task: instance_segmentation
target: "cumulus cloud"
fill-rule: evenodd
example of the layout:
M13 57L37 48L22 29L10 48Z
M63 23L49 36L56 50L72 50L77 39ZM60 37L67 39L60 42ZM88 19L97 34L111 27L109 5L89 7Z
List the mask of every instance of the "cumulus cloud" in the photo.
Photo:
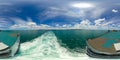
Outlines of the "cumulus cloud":
M51 26L44 24L42 24L38 25L29 18L28 17L28 21L26 21L21 19L15 18L11 18L14 20L15 24L10 27L9 29L14 29L25 30L30 29L31 30L42 29L46 29L47 27L47 29L51 28Z
M118 11L119 10L113 9L112 12L117 13Z
M30 22L30 25L28 21L28 25L18 25L16 24L10 27L10 29L14 29L17 30L15 29L24 30L29 30L27 29L32 30L45 29L50 29L50 26L45 24L36 25L36 23L34 26L34 22ZM31 25L31 23L32 23L32 24Z
M88 19L84 20L80 21L82 22L76 23L74 25L68 24L64 24L62 25L56 24L54 27L46 24L42 24L38 25L34 22L32 20L28 19L28 21L24 21L20 19L19 18L17 22L15 23L18 23L13 25L9 28L12 29L26 30L28 29L33 30L46 29L99 29L97 30L101 29L99 30L104 29L118 29L118 25L117 27L116 24L112 24L114 23L112 21L108 21L104 18L95 20L94 21L95 24L91 24L93 23L89 20ZM115 25L113 26L109 26L111 25ZM21 22L18 22L19 21Z
M94 21L96 27L97 26L110 26L108 25L115 23L112 21L108 21L104 18L100 19L98 19Z
M101 19L98 19L94 21L95 25L97 26L101 25L102 22L105 21L105 18Z
M83 26L89 25L92 23L88 20L84 20L80 22L80 25L85 25Z
M112 21L108 21L104 18L103 18L101 19L94 20L94 23L96 24L91 24L93 23L89 20L88 19L84 20L80 21L82 22L76 23L73 25L69 24L65 24L61 26L58 24L55 25L57 26L52 29L89 29L102 30L115 29L119 29L117 25L117 28L115 23L114 26L110 26L114 23Z
M113 21L108 21L104 18L103 18L101 19L94 20L94 23L96 24L92 24L92 22L88 20L83 20L79 23L77 23L71 28L76 29L95 29L100 30L98 29L102 30L101 29L103 30L106 29L104 30L109 29L119 29L119 25L118 27L115 23L114 26L110 26L113 24Z

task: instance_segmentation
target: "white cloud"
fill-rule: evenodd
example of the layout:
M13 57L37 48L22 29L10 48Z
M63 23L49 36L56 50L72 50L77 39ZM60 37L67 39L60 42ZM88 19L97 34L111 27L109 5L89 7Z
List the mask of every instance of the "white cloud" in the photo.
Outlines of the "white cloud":
M103 26L107 26L113 23L112 21L108 21L110 22L105 22L101 25Z
M22 21L24 20L21 21L21 19L17 19L19 20L15 23L17 23L19 24L15 24L10 27L10 29L15 29L24 30L28 29L32 30L36 30L37 28L37 30L42 29L99 29L97 30L102 29L118 29L116 25L115 26L115 23L113 27L113 22L112 21L108 21L104 19L106 18L104 18L95 20L94 21L95 24L91 24L93 23L89 20L87 19L85 20L83 20L79 23L77 23L73 25L69 24L64 24L62 25L56 24L54 27L49 25L43 24L38 25L30 19L27 20L29 21ZM19 21L21 22L20 23L17 22Z
M93 22L95 22L95 26L110 26L108 25L115 23L112 21L108 21L104 18L100 19L98 19Z
M113 21L108 21L104 19L106 18L103 18L101 19L94 20L94 23L96 24L90 24L93 23L88 20L83 20L79 23L77 23L72 27L70 28L77 29L95 29L100 30L98 29L102 30L106 29L104 30L109 29L120 29L117 27L120 27L115 24L114 23L114 27L113 25L112 27Z
M77 23L71 28L76 29L90 29L92 26L90 21L86 19L87 20L83 20L79 23Z
M88 20L84 20L80 22L80 25L87 26L85 25L90 25L92 23Z
M98 19L94 21L95 25L97 26L101 25L102 22L105 21L105 18L101 19Z
M113 9L112 12L117 13L118 11L119 10Z
M73 26L70 24L65 24L60 27L62 28L71 28Z
M37 24L33 25L34 24L23 25L19 24L19 25L16 24L12 26L11 25L10 29L14 29L25 30L29 30L27 29L31 30L44 29L50 29L52 27L50 26L45 24L35 25ZM33 22L32 22L30 23L35 23ZM29 23L29 22L28 21L28 23Z
M91 8L95 6L91 3L75 3L71 5L74 7L79 8Z
M38 25L29 18L28 17L28 21L25 21L21 19L15 18L14 19L12 18L14 20L15 24L10 27L10 29L16 29L23 30L30 29L31 30L36 29L34 30L39 29L46 29L47 27L47 29L51 28L51 26L44 24L42 24Z

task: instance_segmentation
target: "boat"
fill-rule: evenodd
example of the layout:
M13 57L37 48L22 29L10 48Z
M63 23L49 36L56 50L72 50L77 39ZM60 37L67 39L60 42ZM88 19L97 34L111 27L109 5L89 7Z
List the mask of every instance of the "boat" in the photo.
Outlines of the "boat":
M20 43L20 34L16 33L4 32L0 32L0 58L7 58L15 56L15 54L19 51Z
M94 39L88 39L87 44L87 55L94 58L120 58L120 31L110 31L109 33L105 34L104 35Z

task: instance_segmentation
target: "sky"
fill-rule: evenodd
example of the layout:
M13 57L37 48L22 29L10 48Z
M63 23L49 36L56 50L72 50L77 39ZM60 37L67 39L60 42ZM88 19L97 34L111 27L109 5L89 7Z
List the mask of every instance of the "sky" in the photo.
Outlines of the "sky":
M0 29L7 30L19 30L42 29L113 29L120 29L120 1L118 0L111 1L109 0L99 0L101 1L95 0L24 0L26 1L22 0L0 0Z

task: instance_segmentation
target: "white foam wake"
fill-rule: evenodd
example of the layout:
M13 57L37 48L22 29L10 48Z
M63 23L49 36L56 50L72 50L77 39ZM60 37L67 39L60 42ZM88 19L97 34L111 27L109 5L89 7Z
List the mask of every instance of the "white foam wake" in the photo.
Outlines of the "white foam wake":
M83 56L76 53L74 53L74 54L70 52L66 49L60 46L57 40L57 38L53 32L47 32L41 36L37 38L32 41L21 44L21 46L20 51L21 51L19 56L15 57L18 59L20 58L21 60L21 58L25 59L23 58L27 59L25 58L30 59L40 59L49 58L47 57L52 58L68 58L78 56Z

